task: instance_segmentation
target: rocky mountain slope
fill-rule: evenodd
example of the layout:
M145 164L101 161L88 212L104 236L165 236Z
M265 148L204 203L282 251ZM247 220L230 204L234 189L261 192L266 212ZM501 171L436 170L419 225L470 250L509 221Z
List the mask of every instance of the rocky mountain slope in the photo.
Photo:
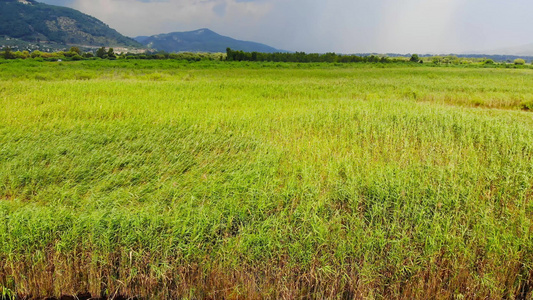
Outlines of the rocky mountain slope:
M95 18L70 8L49 5L37 2L33 0L0 0L0 36L11 38L34 43L50 43L60 45L79 45L91 47L101 46L112 47L144 47L140 44L131 38L122 35L99 20Z

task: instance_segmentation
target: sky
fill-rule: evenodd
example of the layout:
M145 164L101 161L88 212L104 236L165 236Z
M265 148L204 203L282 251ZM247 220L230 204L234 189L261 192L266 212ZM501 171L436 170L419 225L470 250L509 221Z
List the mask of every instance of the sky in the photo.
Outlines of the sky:
M98 18L121 33L130 37L208 28L220 34L243 40L259 42L280 49L291 51L351 53L468 53L505 48L533 43L533 1L529 0L39 0L45 3L70 7Z

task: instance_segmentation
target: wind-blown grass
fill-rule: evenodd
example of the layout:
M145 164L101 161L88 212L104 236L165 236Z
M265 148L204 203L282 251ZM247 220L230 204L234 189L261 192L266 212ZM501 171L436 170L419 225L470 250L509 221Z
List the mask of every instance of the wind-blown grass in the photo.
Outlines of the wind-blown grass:
M85 292L106 296L122 295L164 298L422 298L528 298L533 287L533 242L531 236L533 209L533 121L531 113L522 111L520 104L531 100L532 70L391 67L278 64L226 63L164 63L144 61L135 63L111 62L43 63L12 62L0 65L0 271L0 286L19 295L47 296Z

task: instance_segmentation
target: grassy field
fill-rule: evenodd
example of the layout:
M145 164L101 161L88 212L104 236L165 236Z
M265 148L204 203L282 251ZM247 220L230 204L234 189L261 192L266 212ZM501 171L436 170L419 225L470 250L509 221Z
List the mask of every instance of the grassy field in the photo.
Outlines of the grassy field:
M149 298L232 299L284 298L383 299L533 299L533 114L526 110L533 109L533 69L494 69L405 66L204 62L194 63L145 61L93 61L60 63L0 62L0 287L5 295L58 296L88 292L95 296L137 296Z

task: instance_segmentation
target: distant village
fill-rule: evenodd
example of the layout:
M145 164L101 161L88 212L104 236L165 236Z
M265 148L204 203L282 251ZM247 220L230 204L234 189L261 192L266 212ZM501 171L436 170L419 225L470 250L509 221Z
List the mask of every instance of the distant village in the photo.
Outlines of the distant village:
M75 45L65 45L52 42L45 41L33 42L24 41L19 39L13 38L6 36L0 36L0 49L4 49L7 47L11 48L12 51L26 51L31 52L35 51L48 52L69 51L70 48L74 46L85 52L91 52L95 53L101 46ZM148 51L148 49L131 48L123 47L114 47L115 53L127 53L140 54L144 53Z

